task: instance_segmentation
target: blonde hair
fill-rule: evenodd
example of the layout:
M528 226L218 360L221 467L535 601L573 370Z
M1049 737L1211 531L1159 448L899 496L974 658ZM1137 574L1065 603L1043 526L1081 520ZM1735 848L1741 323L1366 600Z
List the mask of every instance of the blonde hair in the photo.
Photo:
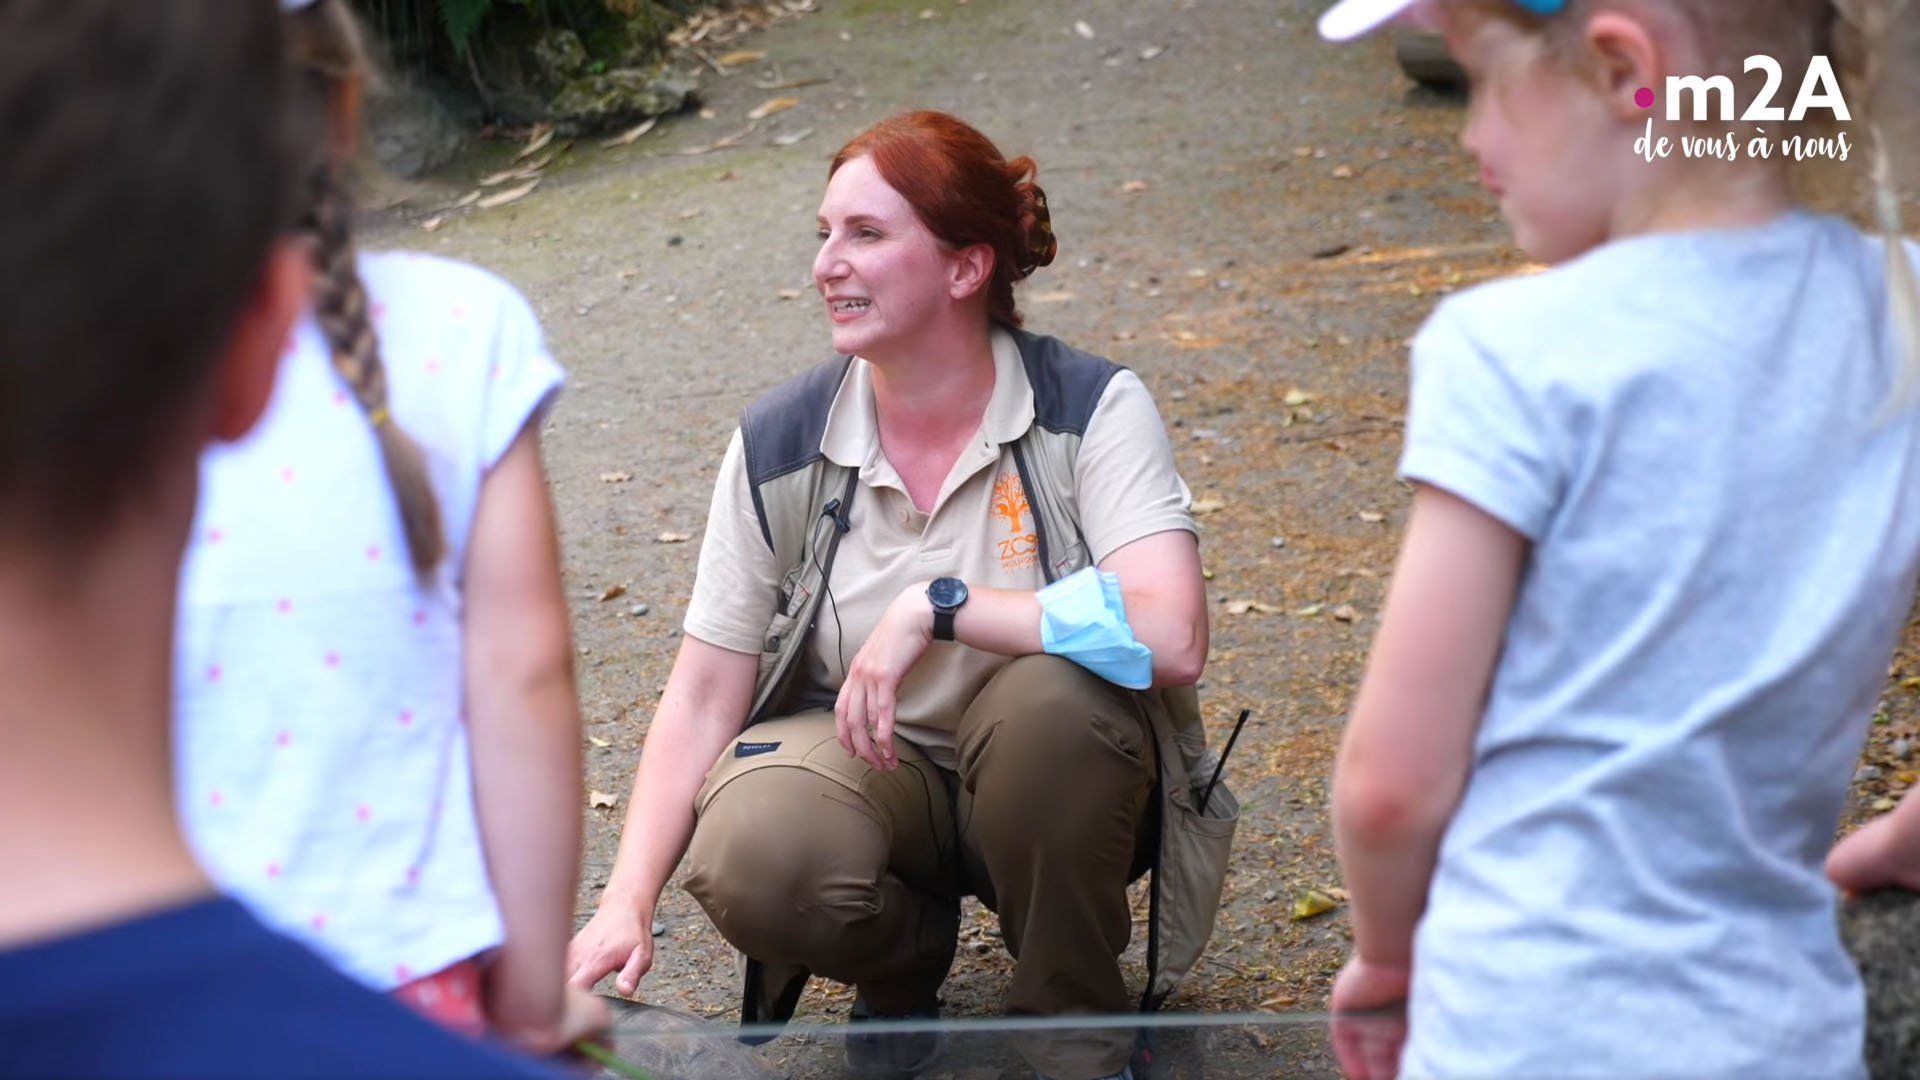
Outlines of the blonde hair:
M1676 17L1691 29L1710 69L1699 74L1742 76L1747 55L1769 54L1788 70L1806 66L1814 56L1831 52L1854 123L1864 131L1864 167L1856 171L1870 190L1866 199L1853 195L1854 210L1862 210L1885 240L1887 302L1894 335L1897 375L1888 411L1905 405L1920 382L1920 286L1905 246L1900 187L1901 141L1890 127L1907 119L1907 104L1914 100L1914 67L1897 62L1914 57L1920 36L1911 0L1571 0L1562 12L1542 18L1511 0L1449 0L1447 11L1478 19L1497 18L1541 36L1548 56L1580 73L1589 73L1581 36L1589 15L1608 10Z
M372 81L373 68L360 31L344 0L320 0L288 16L292 56L301 77L296 107L334 119L334 123L310 123L307 128L330 132L310 166L305 224L315 238L315 317L330 349L332 365L347 384L375 432L387 477L402 521L412 568L423 578L432 573L446 555L445 535L423 448L390 416L387 381L367 294L358 272L352 229L353 203L345 176L346 158L338 137L340 100Z

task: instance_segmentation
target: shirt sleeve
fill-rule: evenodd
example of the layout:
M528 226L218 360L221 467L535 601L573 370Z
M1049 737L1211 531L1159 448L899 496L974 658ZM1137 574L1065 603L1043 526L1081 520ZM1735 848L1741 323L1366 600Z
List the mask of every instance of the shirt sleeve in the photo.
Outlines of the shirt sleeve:
M1442 305L1417 335L1412 348L1412 377L1405 445L1399 471L1406 479L1439 487L1467 501L1537 543L1544 535L1561 499L1565 475L1548 415L1548 396L1525 380L1525 371L1472 334L1459 307Z
M557 397L566 375L549 351L541 327L528 302L504 281L484 377L487 381L480 434L480 464L483 470L493 468L528 424L538 422Z
M686 634L728 650L757 655L774 612L781 571L763 535L749 489L742 437L737 429L730 440L717 477L684 626Z
M1190 512L1192 494L1176 470L1172 447L1151 395L1135 373L1122 370L1110 380L1088 424L1076 460L1076 488L1082 527L1095 565L1130 542L1160 532L1175 530L1197 531Z

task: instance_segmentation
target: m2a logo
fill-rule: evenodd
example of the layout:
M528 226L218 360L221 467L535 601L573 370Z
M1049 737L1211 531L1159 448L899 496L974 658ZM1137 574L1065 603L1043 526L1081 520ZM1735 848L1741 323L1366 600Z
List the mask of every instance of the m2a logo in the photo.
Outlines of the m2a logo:
M1775 104L1785 77L1780 62L1764 54L1747 57L1744 70L1748 73L1763 71L1767 79L1759 95L1740 116L1739 121L1750 123L1800 121L1813 109L1829 109L1837 121L1848 122L1852 119L1831 63L1824 54L1812 57L1790 111ZM1691 100L1691 120L1707 122L1717 97L1719 121L1735 121L1736 89L1732 79L1724 75L1708 76L1668 76L1666 86L1666 120L1679 122L1685 114L1684 104Z

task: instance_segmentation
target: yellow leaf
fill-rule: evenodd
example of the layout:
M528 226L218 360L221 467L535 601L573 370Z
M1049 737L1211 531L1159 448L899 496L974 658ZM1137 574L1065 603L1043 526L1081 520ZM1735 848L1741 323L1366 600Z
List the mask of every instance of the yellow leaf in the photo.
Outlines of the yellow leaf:
M1316 603L1296 610L1294 614L1301 617L1311 617L1319 615L1324 608L1324 604L1320 604Z
M588 804L590 808L613 808L617 803L619 797L595 790L591 790L588 795Z
M1296 388L1288 390L1282 399L1287 406L1298 406L1311 403L1313 399L1312 395Z
M626 594L627 588L624 583L614 585L609 587L600 595L599 600L605 602L618 598Z
M1310 889L1297 898L1292 908L1292 920L1297 921L1304 920L1334 910L1339 906L1339 902L1322 892Z
M801 103L797 97L787 96L780 96L768 100L755 108L746 115L749 120L756 121L797 106Z
M1227 504L1223 499L1210 497L1197 500L1192 504L1191 512L1196 516L1217 512L1225 508Z
M588 740L590 744L597 748L608 748L612 744L607 740L592 736L588 736Z
M477 205L480 209L492 209L519 200L532 192L542 182L538 177L520 186L478 200Z
M1247 613L1253 609L1253 602L1245 600L1231 601L1227 606L1227 612L1231 615L1242 615Z
M1120 190L1123 194L1134 194L1147 190L1149 185L1145 180L1128 180L1121 185Z
M1896 806L1896 802L1893 798L1883 797L1872 803L1872 809L1879 812L1883 812L1891 810Z
M764 51L758 50L746 49L727 52L718 57L716 62L723 66L737 66L743 64L752 63L765 59L767 55Z

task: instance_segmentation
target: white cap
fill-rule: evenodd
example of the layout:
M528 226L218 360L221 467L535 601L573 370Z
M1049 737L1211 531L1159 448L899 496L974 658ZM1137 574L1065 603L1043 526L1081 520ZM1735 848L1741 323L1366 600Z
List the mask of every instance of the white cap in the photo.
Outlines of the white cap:
M1415 5L1420 0L1341 0L1324 13L1318 24L1319 34L1328 41L1343 42L1357 38L1393 19Z

